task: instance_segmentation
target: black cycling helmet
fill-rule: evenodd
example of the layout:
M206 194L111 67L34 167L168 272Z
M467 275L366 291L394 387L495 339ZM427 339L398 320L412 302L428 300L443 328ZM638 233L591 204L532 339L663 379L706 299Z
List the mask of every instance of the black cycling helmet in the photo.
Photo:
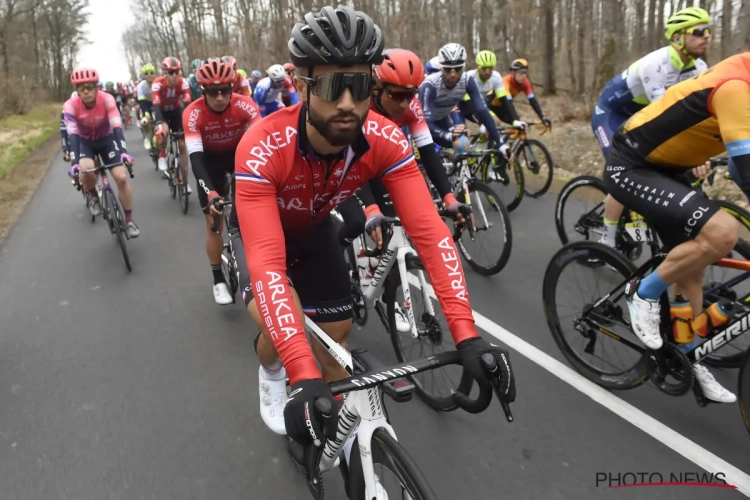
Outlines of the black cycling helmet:
M328 65L349 66L361 64L381 64L383 60L384 39L381 30L367 14L339 4L335 9L330 6L323 7L319 12L305 14L305 23L296 23L292 31L292 36L287 43L292 63L298 66Z

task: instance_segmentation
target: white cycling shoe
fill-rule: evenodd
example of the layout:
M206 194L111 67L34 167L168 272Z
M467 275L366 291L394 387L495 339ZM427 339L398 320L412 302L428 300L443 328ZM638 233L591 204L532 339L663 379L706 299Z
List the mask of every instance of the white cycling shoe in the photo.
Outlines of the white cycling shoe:
M262 419L269 429L280 435L286 435L284 416L284 409L288 398L286 384L286 373L283 367L275 374L269 374L263 366L259 366L259 383L260 411Z
M693 365L693 370L695 377L699 384L706 398L719 403L734 403L737 399L735 395L726 389L717 382L712 374L703 366L699 364Z
M662 347L663 343L660 333L660 305L658 300L643 299L637 293L637 289L640 281L636 279L632 279L626 286L625 292L627 297L627 302L629 310L631 326L632 330L645 346L652 350L656 350Z
M143 143L144 147L148 152L151 148L151 142L149 139L145 138L144 138Z
M167 163L166 158L160 157L158 160L158 170L164 172L167 170Z
M213 285L213 292L214 298L216 303L222 305L227 305L232 303L232 297L229 291L227 283L219 283Z
M102 212L101 204L98 196L96 197L91 197L88 204L88 207L92 216L100 216Z

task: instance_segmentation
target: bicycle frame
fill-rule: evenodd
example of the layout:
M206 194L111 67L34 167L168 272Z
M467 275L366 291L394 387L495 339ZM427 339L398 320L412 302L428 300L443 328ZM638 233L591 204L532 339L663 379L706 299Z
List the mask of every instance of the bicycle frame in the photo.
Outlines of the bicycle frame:
M407 256L418 257L417 253L410 245L403 227L395 224L391 226L393 234L388 242L388 246L381 256L369 282L362 285L362 290L365 304L368 309L373 307L376 299L382 295L382 288L393 267L393 260L394 254L398 267L398 271L402 286L405 302L410 304L411 301L406 263ZM423 299L426 305L426 312L433 316L435 315L434 307L426 291L426 282L423 271L418 271L418 278L423 290ZM413 338L419 338L412 308L406 307L408 317ZM358 253L355 247L355 256ZM359 242L363 240L358 237Z

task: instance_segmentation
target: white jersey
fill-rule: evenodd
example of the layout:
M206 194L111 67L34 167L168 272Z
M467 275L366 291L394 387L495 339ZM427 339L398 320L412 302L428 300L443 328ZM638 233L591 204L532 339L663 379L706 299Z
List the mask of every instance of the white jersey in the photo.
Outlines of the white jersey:
M707 69L707 65L702 59L696 59L684 66L677 51L672 46L667 46L648 54L634 63L621 74L626 83L635 103L646 105L662 97L666 89L680 82L697 75Z
M138 84L137 89L137 99L141 100L152 101L152 86L148 82L148 81L144 79Z
M490 78L486 81L482 81L479 77L478 70L474 69L467 72L468 76L474 78L482 95L486 95L494 90L497 97L502 97L505 93L502 77L499 72L493 70Z

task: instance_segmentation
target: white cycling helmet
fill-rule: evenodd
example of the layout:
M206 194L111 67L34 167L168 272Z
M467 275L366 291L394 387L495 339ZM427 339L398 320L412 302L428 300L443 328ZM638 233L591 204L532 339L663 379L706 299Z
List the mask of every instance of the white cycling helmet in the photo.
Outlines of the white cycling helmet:
M77 91L73 91L70 97L70 99L71 99L78 95L78 92Z
M273 81L278 82L283 80L288 75L281 64L275 64L268 68L267 73L268 77Z
M461 45L457 43L449 43L440 48L438 56L438 61L441 66L445 65L448 66L457 66L465 64L467 57L466 49Z

